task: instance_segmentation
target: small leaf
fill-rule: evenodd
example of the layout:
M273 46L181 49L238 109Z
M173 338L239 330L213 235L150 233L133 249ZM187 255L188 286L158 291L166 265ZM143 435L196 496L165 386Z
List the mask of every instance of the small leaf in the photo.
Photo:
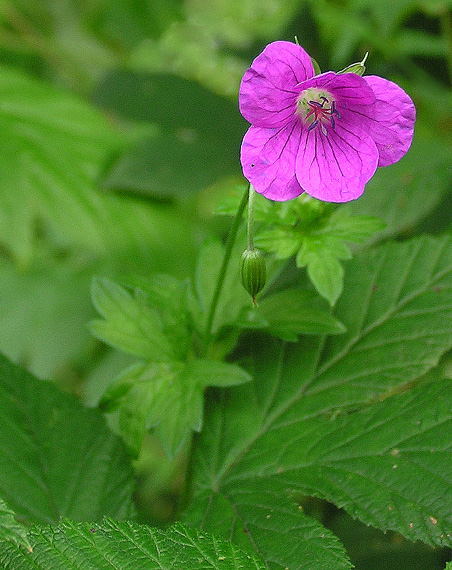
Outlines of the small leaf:
M91 331L96 337L121 350L146 359L156 361L168 361L172 359L172 349L166 337L162 332L162 324L155 310L150 307L143 292L137 288L133 296L123 288L115 283L106 279L94 279L92 287L92 296L95 307L105 320L95 320L90 323Z
M228 363L209 360L196 359L187 363L186 370L187 377L198 383L202 386L213 386L222 387L233 386L245 383L251 381L251 377L247 372L237 365Z
M29 531L29 540L33 547L33 553L25 552L7 542L0 542L0 559L5 570L83 570L89 569L104 570L140 570L165 570L207 568L214 570L266 570L265 564L258 558L247 554L230 542L178 524L166 529L156 529L130 522L118 522L106 518L101 524L93 523L80 523L64 520L57 526L35 527Z
M127 369L107 391L99 404L104 411L109 412L119 409L120 413L119 425L122 435L132 454L138 457L147 429L156 427L165 451L170 459L178 452L192 431L198 431L202 428L203 405L203 387L196 377L191 376L185 364L174 362L170 363L138 363Z
M307 272L310 279L320 294L329 301L330 305L334 305L342 292L343 285L344 271L342 266L338 259L326 253L320 251L315 254L311 254L307 266Z
M240 325L249 328L262 328L272 335L288 341L297 341L300 334L339 334L345 332L345 328L323 305L327 305L316 294L300 289L295 288L281 291L263 298L256 309L249 309Z
M157 311L160 317L162 326L162 331L170 343L173 351L177 360L184 360L190 347L190 327L187 304L188 286L188 280L182 281L170 275L164 274L156 274L149 278L136 278L132 279L132 284L142 290L146 294L147 303Z
M14 512L8 508L4 501L0 499L0 541L7 541L19 546L25 547L29 552L33 552L27 536L27 528L16 521Z
M326 234L332 237L355 243L361 243L371 237L376 233L385 229L386 225L383 221L378 218L372 216L358 215L351 215L350 212L351 209L346 206L342 206L333 212L325 228L320 231L319 234Z

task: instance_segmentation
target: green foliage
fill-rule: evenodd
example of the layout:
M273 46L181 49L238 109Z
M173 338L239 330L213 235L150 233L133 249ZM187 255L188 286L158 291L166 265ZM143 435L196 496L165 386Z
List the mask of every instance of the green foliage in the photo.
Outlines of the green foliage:
M100 339L126 352L156 362L168 362L173 357L171 347L166 337L163 333L160 319L156 311L148 305L146 295L140 289L136 289L133 295L129 294L125 289L106 279L98 279L93 282L92 291L93 303L104 320L96 320L91 323L91 331Z
M4 360L0 361L0 565L10 570L25 568L258 568L306 570L401 568L442 570L450 556L452 523L449 506L452 486L451 453L452 242L451 230L451 1L283 0L166 0L3 0L0 14L0 124L3 136L0 148L0 350L39 376L53 378L91 404L97 403L128 446L110 432L99 412ZM368 52L367 71L396 81L414 98L418 116L412 148L398 164L378 170L361 198L346 206L328 205L305 197L277 204L256 196L256 245L265 252L267 283L254 308L240 283L239 258L246 246L244 232L238 232L214 314L212 309L225 253L226 218L212 219L212 211L235 216L241 198L239 148L246 125L237 107L237 90L244 71L266 42L296 37L325 71L342 69ZM153 515L166 522L176 515L199 530L176 525L163 531L132 523L138 509L139 521L147 521L151 500ZM93 334L123 355L90 338L86 323L94 317L88 291L94 275L108 276L93 282L93 301L100 316L92 324ZM138 456L134 477L129 455Z
M262 330L274 336L287 341L297 341L300 334L337 334L345 332L345 327L326 309L325 304L315 293L297 288L290 288L267 295L259 303L258 308L250 308L244 311L240 324L245 328Z
M97 88L96 101L105 109L144 124L152 125L113 165L104 182L106 189L125 190L159 198L172 198L193 193L216 182L219 178L240 173L236 153L247 126L234 103L214 94L197 83L173 76L165 75L135 74L122 72L112 74Z
M257 557L247 555L231 543L201 532L187 528L179 524L165 530L155 529L129 522L120 522L110 519L105 519L100 523L80 523L64 520L56 527L33 527L28 535L33 548L33 553L27 553L11 544L5 543L0 546L0 554L5 570L39 569L46 570L66 570L70 568L83 570L87 568L127 570L143 568L163 570L169 570L177 566L188 568L208 567L217 570L239 570L246 567L255 570L264 570L265 566Z
M138 457L147 429L156 427L165 452L171 457L178 453L192 431L200 431L202 426L204 389L208 386L231 386L250 381L250 376L237 365L211 360L191 358L186 361L190 347L189 342L193 333L190 328L187 304L188 298L185 284L170 276L159 275L141 284L145 289L135 288L132 294L118 284L106 279L95 279L92 289L93 302L104 320L96 320L91 323L91 330L99 338L113 346L142 359L142 361L125 370L107 390L99 404L106 413L120 410L119 427L131 453Z
M0 467L0 495L21 519L42 523L57 523L62 516L69 516L73 519L100 521L105 514L123 519L133 516L132 492L133 482L132 472L127 455L119 439L108 430L100 413L96 410L83 408L73 397L61 392L52 384L38 380L1 357L0 364L0 437L1 442Z
M120 408L120 417L119 424L122 434L132 453L138 457L147 428L157 427L160 440L167 455L172 459L186 441L192 430L199 432L202 426L203 410L203 391L206 386L232 386L250 381L250 376L238 366L226 363L204 360L191 360L186 364L175 362L160 364L138 364L126 370L106 392L100 402L101 409L110 412Z
M0 501L0 540L9 542L17 546L25 547L29 551L33 551L26 535L26 528L21 524L16 521L13 511L11 511L1 498Z
M284 345L267 337L256 338L250 348L254 358L250 369L256 380L225 398L211 402L197 450L195 468L195 495L189 521L229 536L238 523L248 529L247 512L237 519L245 488L256 489L261 484L295 493L311 494L334 502L365 522L386 530L393 529L413 540L422 540L430 544L449 545L452 521L446 504L439 498L450 494L452 482L448 453L451 445L449 393L452 389L451 382L435 382L412 388L415 381L438 362L439 357L451 347L450 329L452 316L452 262L450 237L438 240L424 238L403 244L388 245L356 258L347 265L345 291L337 305L336 314L348 327L345 334L322 339L303 338L299 344ZM221 495L227 500L220 522L212 519ZM250 538L260 551L259 537L251 534ZM284 553L277 564L286 565Z
M306 195L298 198L284 203L271 202L259 195L256 200L255 220L262 222L255 239L256 245L264 250L275 254L277 259L285 259L295 256L297 266L301 268L306 267L309 278L320 295L327 299L331 305L335 304L342 292L344 272L340 261L350 259L352 255L348 242L363 243L386 226L376 217L365 215L351 215L349 206L335 207L331 204L321 202ZM237 194L231 194L218 208L218 214L233 214L237 208Z
M3 205L1 210L0 239L20 264L25 265L30 259L36 237L33 230L37 218L44 224L46 231L56 235L57 240L74 242L78 246L85 246L98 251L102 249L101 229L106 207L93 191L96 178L100 173L108 154L121 147L121 138L97 111L74 96L32 79L10 68L2 67L0 74L0 127L7 145L2 145L0 156L1 200Z

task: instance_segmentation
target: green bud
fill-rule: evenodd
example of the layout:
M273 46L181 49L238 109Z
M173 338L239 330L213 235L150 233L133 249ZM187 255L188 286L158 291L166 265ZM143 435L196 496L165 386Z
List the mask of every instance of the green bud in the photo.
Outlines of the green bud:
M317 75L321 74L321 70L319 65L316 60L312 57L311 56L311 61L313 65L315 73L315 75Z
M338 74L349 73L354 73L360 76L363 76L366 70L365 63L368 56L368 52L367 51L362 61L350 65L338 72Z
M242 283L245 289L253 299L253 303L256 304L255 299L256 295L262 290L266 282L266 267L264 255L258 249L247 249L242 253L240 264L240 270Z

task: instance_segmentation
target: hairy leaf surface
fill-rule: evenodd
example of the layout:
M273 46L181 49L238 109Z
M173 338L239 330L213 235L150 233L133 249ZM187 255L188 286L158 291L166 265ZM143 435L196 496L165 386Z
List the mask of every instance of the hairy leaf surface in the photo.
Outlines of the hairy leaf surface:
M33 548L33 553L28 553L8 543L0 542L0 556L5 570L66 570L70 568L74 570L137 570L146 568L148 570L170 570L182 568L190 569L197 568L217 570L265 570L265 565L255 557L250 556L229 542L198 531L189 529L179 524L165 530L152 528L128 522L117 522L106 518L101 524L77 523L65 520L56 527L33 527L29 533L29 539Z

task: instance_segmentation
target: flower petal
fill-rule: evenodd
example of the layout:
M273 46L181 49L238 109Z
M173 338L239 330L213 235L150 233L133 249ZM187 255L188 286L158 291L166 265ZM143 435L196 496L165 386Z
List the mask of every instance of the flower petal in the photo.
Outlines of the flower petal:
M335 202L345 202L356 199L363 193L365 185L375 172L378 160L378 151L372 138L357 124L348 125L338 120L334 130L329 127L327 136L318 128L308 131L304 128L300 141L300 146L296 162L296 174L298 181L309 195L324 201Z
M276 41L268 45L260 55L256 57L251 66L245 73L240 86L239 103L241 113L253 126L270 128L283 126L291 120L296 108L296 98L300 91L299 84L314 75L314 69L310 57L302 47L294 43L283 41Z
M336 101L336 107L339 109L355 108L357 106L371 106L375 101L375 95L372 89L365 80L365 79L353 73L339 74L329 71L312 78L304 82L300 87L303 90L313 87L325 89L333 95Z
M303 193L303 189L298 182L295 173L295 165L301 134L301 122L294 118L287 126L277 129L268 129L256 127L250 127L244 137L241 149L241 159L244 176L248 179L256 191L273 200L284 201L291 199Z
M375 107L369 125L369 132L376 144L380 155L378 166L386 166L394 163L401 159L410 148L414 132L414 125L416 114L415 106L406 92L393 82L377 76L365 76L364 78L375 93L376 99Z

